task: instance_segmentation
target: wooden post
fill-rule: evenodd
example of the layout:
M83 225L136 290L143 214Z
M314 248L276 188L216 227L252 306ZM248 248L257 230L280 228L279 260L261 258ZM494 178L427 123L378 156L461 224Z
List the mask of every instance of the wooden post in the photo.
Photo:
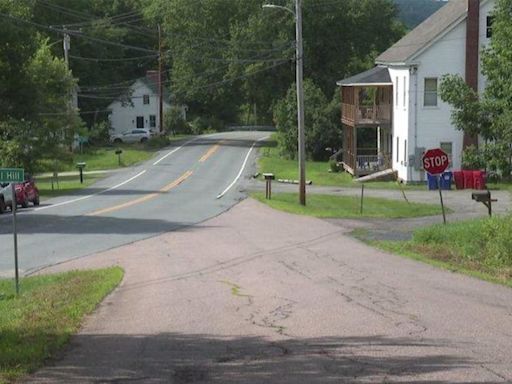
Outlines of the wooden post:
M363 213L364 197L364 183L362 183L361 186L361 194L360 211L361 216Z

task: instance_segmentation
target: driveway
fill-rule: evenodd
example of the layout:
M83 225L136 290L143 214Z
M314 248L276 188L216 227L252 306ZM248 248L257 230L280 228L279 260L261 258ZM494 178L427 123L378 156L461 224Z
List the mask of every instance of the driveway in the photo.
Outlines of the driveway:
M349 228L313 218L282 213L249 199L217 217L200 224L55 266L44 272L120 265L127 271L123 283L87 320L62 357L26 380L27 383L390 383L512 383L512 290L388 254L371 248L348 236Z

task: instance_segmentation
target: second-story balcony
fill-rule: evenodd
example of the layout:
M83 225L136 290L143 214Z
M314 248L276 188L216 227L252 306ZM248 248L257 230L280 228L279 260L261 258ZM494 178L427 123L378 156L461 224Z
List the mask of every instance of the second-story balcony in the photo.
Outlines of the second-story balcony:
M338 82L341 87L341 120L344 125L355 127L390 126L392 121L393 86L389 74L388 69L384 67L375 67L370 70Z

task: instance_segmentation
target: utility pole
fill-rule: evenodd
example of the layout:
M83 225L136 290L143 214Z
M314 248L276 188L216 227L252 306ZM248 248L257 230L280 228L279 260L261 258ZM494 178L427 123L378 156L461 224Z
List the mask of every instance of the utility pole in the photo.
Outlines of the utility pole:
M163 59L162 44L161 27L159 23L158 27L159 47L159 79L158 83L159 103L159 131L161 135L163 131Z
M298 118L298 149L299 171L299 200L301 205L306 205L305 167L305 149L304 116L304 104L303 81L303 50L302 27L302 0L296 0L296 7L295 11L296 23L296 74L297 98Z
M69 61L70 39L71 41L69 33L64 33L63 38L64 60L65 60L66 68L69 72ZM69 100L67 104L67 111L68 125L66 130L70 131L71 127L70 128L71 111L73 103L75 90L72 90L69 95ZM73 151L73 143L74 137L70 137L70 150ZM63 25L63 29L66 30L66 29ZM66 135L64 132L64 138Z
M306 205L305 166L305 149L304 116L304 105L303 82L303 49L302 26L302 0L295 0L295 10L284 6L271 4L264 4L262 8L272 8L284 10L294 15L296 27L296 79L297 107L298 129L298 146L299 180L299 201L301 205Z

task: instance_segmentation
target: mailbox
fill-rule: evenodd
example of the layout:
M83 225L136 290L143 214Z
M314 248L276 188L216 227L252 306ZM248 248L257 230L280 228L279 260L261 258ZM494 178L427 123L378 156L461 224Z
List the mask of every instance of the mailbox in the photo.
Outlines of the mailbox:
M116 149L115 154L118 155L119 155L123 153L122 149Z
M266 181L266 199L271 199L271 181L275 179L275 175L272 173L263 173L263 176Z
M485 205L488 209L489 216L492 216L492 203L499 201L496 199L492 199L491 197L491 193L488 189L487 191L475 192L472 193L472 199L477 202L480 202Z
M86 163L84 162L80 162L76 164L76 166L79 170L80 180L81 185L83 182L83 170L86 166Z

